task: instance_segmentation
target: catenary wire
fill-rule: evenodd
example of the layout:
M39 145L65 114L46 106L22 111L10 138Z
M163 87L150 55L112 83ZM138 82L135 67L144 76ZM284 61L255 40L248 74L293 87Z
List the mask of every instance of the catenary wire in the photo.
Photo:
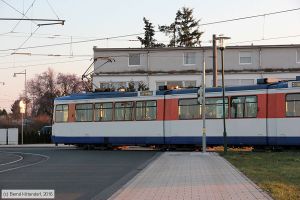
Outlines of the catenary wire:
M65 61L57 62L45 63L35 64L29 65L23 66L25 65L21 66L5 67L0 68L0 70L8 69L21 68L26 68L38 66L54 64L70 63L74 62L87 61L91 59L77 59L79 60Z
M300 10L300 8L296 8L292 9L284 10L279 11L261 14L243 17L235 18L231 19L223 20L212 22L200 24L202 26L204 26L216 24L230 22L235 21L248 19L258 17L264 16L271 15L279 14L289 12L296 11ZM84 40L72 42L74 44L90 42L97 41L112 39L122 38L125 37L142 35L145 33L136 33L134 34L130 34L117 36L100 38L92 39L88 40ZM25 47L22 49L30 49L37 48L50 47L54 46L67 45L71 44L71 42L66 42L62 43L50 44L34 46ZM16 49L2 49L1 51L9 51L14 50ZM154 32L158 32L160 31L156 31ZM2 1L4 0L0 0Z
M25 14L21 12L8 3L4 0L0 0L12 9L19 13L20 14L27 19L30 19L25 15L23 15ZM32 21L30 22L37 24L36 22Z

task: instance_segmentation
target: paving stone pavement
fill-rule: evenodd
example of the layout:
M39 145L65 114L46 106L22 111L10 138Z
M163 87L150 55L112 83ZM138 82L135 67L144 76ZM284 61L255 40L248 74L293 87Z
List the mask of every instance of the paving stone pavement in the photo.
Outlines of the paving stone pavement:
M245 200L266 200L264 199L271 200L272 198L223 158L215 153L187 152L165 152L137 175L110 198L110 200L201 200L225 200L230 199L234 200L238 199Z

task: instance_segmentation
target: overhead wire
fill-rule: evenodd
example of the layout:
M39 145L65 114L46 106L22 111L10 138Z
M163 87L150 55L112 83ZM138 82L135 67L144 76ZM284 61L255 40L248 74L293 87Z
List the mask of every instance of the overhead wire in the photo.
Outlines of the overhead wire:
M9 67L4 67L0 68L0 70L10 69L19 68L26 68L38 66L47 65L58 64L67 63L78 62L83 61L87 61L91 59L77 59L79 60L65 61L57 62L43 63L28 65L17 66Z
M30 19L25 15L23 15L25 14L21 12L11 5L4 0L0 0L12 9L19 13L20 14L27 19ZM32 21L30 22L37 24L36 22Z
M28 12L33 6L33 4L34 4L36 0L33 0L33 1L26 11L27 12L23 13L22 19L25 17ZM10 32L14 32L14 31L17 27L21 21L20 19L12 29Z
M46 0L50 8L55 15L56 15L57 19L60 19L52 6L48 0Z
M236 44L245 43L254 42L268 40L283 39L296 37L300 37L300 34L296 35L282 36L281 36L266 38L261 39L249 40L244 41L232 42L228 42L228 44Z
M285 10L273 12L261 14L249 16L236 18L231 19L223 20L212 22L211 22L200 24L200 26L204 26L216 24L222 23L235 21L248 19L260 17L264 17L265 16L279 14L289 12L296 11L300 10L300 6L299 8L297 8Z
M21 49L24 44L33 36L31 35L34 35L36 31L41 27L39 25L28 38L16 49L14 51L12 54L16 53L17 51Z
M9 64L14 64L23 63L21 64L28 63L32 63L32 64L42 61L58 61L62 59L73 59L85 57L91 58L94 56L90 55L75 55L71 57L69 55L55 56L49 56L46 54L40 54L42 55L38 55L36 56L41 56L50 57L48 58L39 59L27 60L22 60L15 62L17 61L7 62L0 62L0 66L3 65L1 66ZM35 55L37 54L32 54Z
M243 17L236 18L224 20L221 20L213 22L204 23L200 24L200 26L204 26L222 23L230 22L235 21L248 19L265 16L279 14L289 12L296 11L300 10L300 8L295 8L293 9L283 10L279 11L261 14ZM123 38L125 37L136 36L144 34L145 33L135 33L133 34L129 34L117 36L107 37L99 38L84 40L76 41L72 41L72 43L73 44L83 43L90 42L105 40L112 39ZM29 49L40 48L57 46L64 45L70 45L71 43L71 42L65 42L63 43L49 44L34 46L25 47L22 49ZM9 51L14 50L16 49L1 49L0 51ZM154 32L158 32L160 31L156 31ZM0 0L3 1L5 0Z
M73 41L72 44L84 43L89 42L99 41L103 40L119 38L125 37L136 36L144 34L145 33L137 33L133 34L130 34L118 36L107 37L94 39L86 40L77 41ZM64 45L68 45L72 42L63 42L65 43L60 43L44 45L32 46L21 48L19 49L30 49L39 48L48 47ZM1 51L7 51L16 50L12 48L10 49L4 49L0 50Z

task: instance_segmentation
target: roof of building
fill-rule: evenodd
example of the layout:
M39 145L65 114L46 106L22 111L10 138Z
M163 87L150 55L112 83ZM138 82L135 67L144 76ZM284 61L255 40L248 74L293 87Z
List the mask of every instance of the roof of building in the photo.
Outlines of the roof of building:
M102 52L121 51L172 51L193 50L203 50L212 49L212 46L191 47L173 47L153 48L97 48L96 46L93 48L94 52ZM231 46L227 46L226 49L252 49L271 48L300 48L300 44L285 44L283 45L241 45Z

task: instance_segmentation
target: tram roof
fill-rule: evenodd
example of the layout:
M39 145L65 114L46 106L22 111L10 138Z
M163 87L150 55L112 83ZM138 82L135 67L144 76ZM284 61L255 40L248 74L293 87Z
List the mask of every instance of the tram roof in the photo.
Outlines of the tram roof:
M70 100L89 99L108 98L129 97L135 97L139 95L139 93L137 92L91 92L89 93L81 93L73 94L66 96L58 97L54 99L57 100ZM288 83L286 82L278 82L280 83L268 84L259 84L255 85L237 86L227 87L226 86L225 91L237 91L254 90L269 89L284 88L288 88ZM199 88L185 88L187 89L168 90L156 91L156 95L163 95L182 94L197 93L198 89ZM220 87L217 87L213 88L206 88L206 92L210 93L215 92L222 92L222 88Z

